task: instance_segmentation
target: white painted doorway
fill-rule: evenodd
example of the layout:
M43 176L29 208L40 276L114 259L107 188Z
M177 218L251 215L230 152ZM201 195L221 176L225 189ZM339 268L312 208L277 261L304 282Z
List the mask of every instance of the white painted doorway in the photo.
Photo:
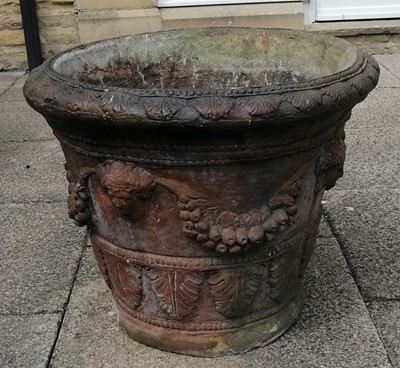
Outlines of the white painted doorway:
M306 23L333 21L361 20L386 19L400 18L400 0L309 0L305 0Z

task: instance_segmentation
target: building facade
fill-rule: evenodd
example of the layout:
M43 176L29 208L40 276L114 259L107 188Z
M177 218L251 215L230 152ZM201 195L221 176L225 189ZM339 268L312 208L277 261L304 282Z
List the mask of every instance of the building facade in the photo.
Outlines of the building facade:
M192 27L218 27L222 26L305 29L312 31L326 32L347 38L364 46L372 52L383 53L399 49L400 39L400 5L398 0L314 0L301 1L263 0L240 1L236 0L74 0L36 0L36 5L42 51L44 58L79 44L122 35ZM19 0L0 0L0 70L23 69L27 66L25 44L19 4Z

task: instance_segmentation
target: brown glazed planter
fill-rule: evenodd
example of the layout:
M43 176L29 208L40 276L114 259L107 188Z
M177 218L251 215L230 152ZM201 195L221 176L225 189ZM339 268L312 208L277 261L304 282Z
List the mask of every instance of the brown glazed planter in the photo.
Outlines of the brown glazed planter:
M280 336L298 318L304 299L301 280L314 247L321 214L321 200L324 190L332 188L342 174L345 156L344 127L354 105L362 101L378 82L379 68L373 59L342 40L303 32L231 28L184 30L124 37L82 46L56 56L32 72L23 90L29 104L46 118L60 142L66 158L69 215L80 226L87 225L99 268L112 292L120 313L120 324L133 339L158 348L191 355L212 356L243 352L268 343Z

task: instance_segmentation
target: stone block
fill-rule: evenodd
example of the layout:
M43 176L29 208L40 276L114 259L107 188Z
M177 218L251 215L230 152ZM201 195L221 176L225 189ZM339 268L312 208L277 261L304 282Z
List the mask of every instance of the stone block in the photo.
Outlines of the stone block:
M0 316L0 366L4 368L46 368L49 355L57 335L58 324L60 323L60 314L39 314L41 315Z
M89 9L93 10L100 9L107 9L111 8L116 9L139 9L152 8L156 7L156 0L114 0L111 7L109 0L76 0L76 7L79 9Z
M384 43L390 41L392 35L388 34L366 34L368 35L347 36L343 36L344 39L348 41L359 45L375 43Z
M399 32L395 34L392 34L392 39L391 37L392 42L399 46L400 44L400 32Z
M11 11L19 11L20 7L19 2L19 0L0 0L0 12Z
M324 367L329 368L369 368L374 366L382 368L391 368L384 348L370 319L369 314L352 279L336 242L332 239L320 240L305 280L307 296L305 308L297 324L275 342L265 347L257 349L245 354L212 359L200 358L174 354L148 347L129 339L117 324L117 313L108 290L97 269L90 249L86 250L87 254L82 263L51 364L52 368L80 367L97 368L100 362L103 367L111 366L122 368L128 367L143 368L185 367L208 368L233 367L253 368L257 367L282 368L297 368L301 367L314 368Z
M67 50L73 47L77 46L77 44L49 44L43 45L42 49L43 57L46 59L51 57L57 54Z
M47 0L47 2L54 4L60 4L72 6L74 4L74 0Z
M27 59L25 46L8 46L6 47L0 46L0 71L7 70L25 70L27 66Z
M1 30L0 33L0 45L3 46L14 46L23 45L25 44L24 35L22 29L18 29L14 30Z
M78 43L78 38L77 29L72 27L68 28L58 27L47 27L41 30L40 35L40 40L44 47L47 44L54 44L73 45Z
M77 11L76 10L73 5L72 2L68 2L62 3L64 2L57 3L59 2L53 2L45 0L46 1L36 2L38 15L41 14L45 15L47 11L50 15L51 13L68 14L73 14Z
M163 29L168 30L182 28L207 27L249 27L272 28L286 28L303 29L304 25L303 5L299 3L277 3L275 4L250 4L245 6L241 5L209 6L196 7L164 8L160 9L160 13L163 21Z
M45 5L48 6L56 6L58 5L70 7L73 6L74 0L35 0L38 5L41 6Z
M163 21L163 30L171 30L185 28L221 27L235 27L258 28L275 28L298 29L302 29L303 15L268 16L264 16L235 17L206 18L170 20Z
M400 213L399 209L400 197L400 191L387 189L378 191L365 190L361 191L333 191L326 194L324 207L328 215L336 237L340 240L342 248L359 287L365 300L387 299L400 298L400 249L397 242L400 237L400 229L398 225L400 221Z
M47 0L37 3L37 10L41 41L43 54L45 58L55 55L49 49L48 45L75 45L79 43L79 40L77 32L77 16L73 1L65 0Z
M5 315L39 313L52 313L62 311L68 297L72 285L82 249L85 244L85 233L83 229L78 229L68 217L65 202L60 203L10 204L2 204L0 208L0 227L2 256L0 260L0 314Z
M70 13L63 13L56 11L51 11L45 10L43 11L38 11L38 20L40 29L44 30L46 28L53 28L55 27L59 29L66 28L76 28L77 20L77 15Z
M0 31L8 30L6 31L18 30L22 29L22 21L20 13L15 11L10 11L0 10Z
M92 11L82 12L78 14L79 34L80 43L83 43L120 36L126 35L160 31L162 28L160 15L158 9L138 9L136 10L121 10L99 11Z

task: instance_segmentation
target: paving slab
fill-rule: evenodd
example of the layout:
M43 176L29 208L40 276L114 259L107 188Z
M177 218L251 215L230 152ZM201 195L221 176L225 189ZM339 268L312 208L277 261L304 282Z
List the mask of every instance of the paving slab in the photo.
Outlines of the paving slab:
M22 76L23 76L24 72L0 72L0 97L6 91Z
M85 231L76 227L68 217L65 203L38 203L36 204L4 204L0 206L0 247L1 251L0 264L0 314L14 315L19 314L57 312L63 310L71 288L82 250L85 244Z
M25 141L44 140L55 139L50 128L43 117L28 105L23 95L23 86L28 75L24 75L18 78L14 84L10 87L4 95L0 97L0 124L1 132L0 141Z
M28 76L28 74L23 74L15 80L15 84L14 82L7 91L7 93L3 94L0 98L0 105L4 104L5 103L26 102L26 101L23 95L23 87L26 80Z
M321 367L328 368L345 367L349 368L378 367L391 367L386 351L371 320L365 305L351 276L337 242L333 239L319 239L315 253L305 277L306 303L302 316L296 325L285 335L274 344L254 354L252 361L247 367L286 367L290 368L309 367ZM275 363L270 365L270 360Z
M392 73L396 76L400 78L400 68L399 61L400 57L398 53L393 54L375 55L374 57L378 62L378 63L382 65Z
M363 102L359 104L353 109L351 118L345 126L349 128L362 129L370 129L392 127L399 128L400 112L400 104L396 102L400 100L400 88L382 88L373 90Z
M399 225L400 221L400 191L387 190L377 191L368 190L358 191L333 191L325 193L325 201L324 208L330 220L335 234L341 242L344 253L355 276L356 281L365 300L400 298L400 249L399 245L400 233Z
M323 215L320 223L318 235L319 238L330 238L334 236L331 230L327 220L324 215Z
M379 80L377 86L378 90L380 88L387 88L400 87L400 78L387 69L385 65L383 64L379 64L380 68L380 75ZM376 56L373 57L376 58Z
M56 337L57 329L60 318L60 314L45 314L41 315L11 316L0 316L0 366L3 368L46 368L49 355L54 341Z
M398 179L400 175L400 147L399 143L400 139L400 125L399 128L395 127L359 129L346 129L346 142L347 148L346 159L344 169L344 177L338 180L335 188L343 190L356 189L360 190L392 188L391 189L400 188L400 183Z
M0 142L14 141L15 142L55 139L50 128L43 117L29 106L26 102L5 102L0 104Z
M334 239L319 239L317 249L306 276L305 283L307 298L301 318L286 334L270 345L244 354L213 359L193 357L169 353L140 344L128 338L118 326L116 309L112 301L110 293L98 272L90 249L87 248L71 297L50 367L55 368L78 367L92 368L113 367L158 368L193 367L200 368L235 367L252 368L256 367L283 368L297 368L301 367L314 368L331 368L368 367L391 368L386 353L355 284L347 268L337 243Z
M400 301L386 301L384 302L373 302L368 305L368 308L371 314L375 324L388 352L390 360L395 368L400 368Z
M65 177L64 163L65 161L58 141L42 141L40 142L4 142L0 144L0 174L0 186L2 189L0 193L0 203L42 201L52 202L53 201L66 201L67 195L67 181Z

